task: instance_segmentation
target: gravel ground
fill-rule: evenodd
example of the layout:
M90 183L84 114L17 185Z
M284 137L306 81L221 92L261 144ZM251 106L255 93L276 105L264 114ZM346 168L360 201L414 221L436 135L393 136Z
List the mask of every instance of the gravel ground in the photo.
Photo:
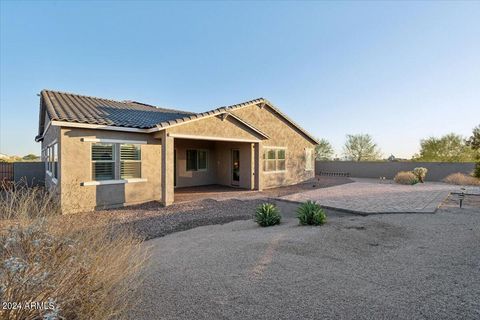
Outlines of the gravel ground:
M222 225L206 226L172 234L146 242L151 248L151 260L145 272L145 281L142 287L139 308L131 313L131 319L379 319L480 319L480 245L480 200L468 196L463 209L457 209L458 201L453 196L434 214L407 214L359 216L329 211L329 222L321 227L301 227L293 217L294 204L278 202L285 218L280 226L260 228L251 221L237 221ZM222 202L228 210L230 201Z
M353 180L346 178L318 177L307 182L295 185L271 189L260 192L226 192L230 195L219 194L211 196L217 199L199 199L192 201L186 201L166 207L157 202L152 202L115 209L73 214L56 217L51 223L57 223L61 224L72 219L78 229L111 224L116 228L126 228L134 231L146 240L201 226L226 223L230 221L251 219L256 206L266 201L268 197L274 197L317 188L323 188L353 182Z

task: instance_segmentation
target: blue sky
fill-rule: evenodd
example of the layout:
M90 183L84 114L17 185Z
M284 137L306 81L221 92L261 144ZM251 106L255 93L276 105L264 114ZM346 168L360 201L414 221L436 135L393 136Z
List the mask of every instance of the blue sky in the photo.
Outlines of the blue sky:
M372 135L386 156L409 157L418 150L420 138L454 132L467 136L480 121L480 2L179 2L39 2L1 1L0 35L0 152L10 154L39 153L40 146L33 139L37 132L39 99L36 94L45 88L116 99L130 99L157 105L199 111L261 97L268 99L317 137L328 138L340 156L346 134L367 133Z

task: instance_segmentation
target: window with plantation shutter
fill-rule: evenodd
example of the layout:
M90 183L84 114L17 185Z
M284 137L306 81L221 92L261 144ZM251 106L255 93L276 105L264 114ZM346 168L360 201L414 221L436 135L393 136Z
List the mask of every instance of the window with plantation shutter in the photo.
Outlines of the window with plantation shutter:
M140 178L141 176L141 151L139 145L129 144L120 144L120 175L121 179Z
M111 180L115 179L115 149L114 144L100 143L92 143L92 179L97 181L100 180Z

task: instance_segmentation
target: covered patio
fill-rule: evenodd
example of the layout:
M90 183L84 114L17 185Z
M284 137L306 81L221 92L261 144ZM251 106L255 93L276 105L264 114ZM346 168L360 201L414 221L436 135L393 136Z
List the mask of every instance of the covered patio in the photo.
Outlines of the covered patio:
M258 142L248 141L241 139L230 139L209 137L209 139L179 137L173 134L174 141L173 168L174 202L192 200L202 197L210 197L217 193L237 193L241 191L247 191L258 190L258 182L255 182L255 167L259 165L259 156L255 157Z
M218 185L249 190L262 190L260 156L263 140L268 139L266 134L230 113L213 114L186 123L170 124L168 128L156 133L154 137L161 140L161 178L162 204L169 205L175 202L175 189L178 188L211 185Z

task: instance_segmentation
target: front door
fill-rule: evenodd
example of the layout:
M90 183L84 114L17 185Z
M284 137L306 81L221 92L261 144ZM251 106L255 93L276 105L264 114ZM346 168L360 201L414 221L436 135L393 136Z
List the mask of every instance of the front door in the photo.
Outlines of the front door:
M232 169L231 184L234 186L239 186L240 174L240 153L239 149L232 149L231 157L232 159L231 164L232 162Z

